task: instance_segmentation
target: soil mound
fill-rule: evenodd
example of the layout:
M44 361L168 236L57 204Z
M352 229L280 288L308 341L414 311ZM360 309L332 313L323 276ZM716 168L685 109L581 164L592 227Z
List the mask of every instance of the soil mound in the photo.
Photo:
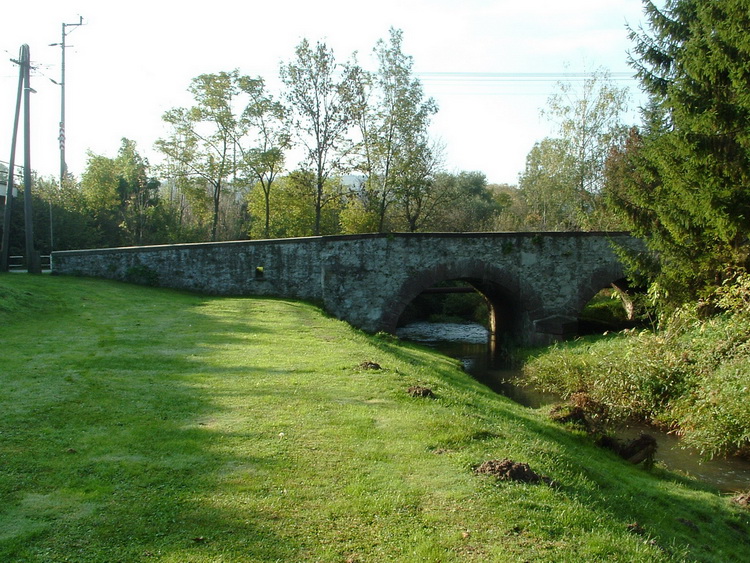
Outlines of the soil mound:
M739 494L732 498L732 501L742 507L746 508L750 508L750 491Z
M407 392L413 397L429 398L434 397L434 393L430 388L419 386L413 386L408 388Z
M475 469L475 472L479 474L487 474L495 476L500 480L509 481L514 481L528 483L544 483L550 486L556 486L555 482L548 477L540 475L533 471L528 464L520 462L516 462L506 458L501 460L489 460L484 462Z

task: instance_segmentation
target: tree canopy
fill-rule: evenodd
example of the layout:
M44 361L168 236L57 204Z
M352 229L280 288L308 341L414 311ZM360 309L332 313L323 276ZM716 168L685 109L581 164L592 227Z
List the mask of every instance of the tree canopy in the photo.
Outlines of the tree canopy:
M325 188L327 181L332 174L341 170L342 161L349 154L352 144L347 134L352 118L352 108L348 101L348 85L353 82L351 76L354 65L341 65L337 63L332 49L320 41L313 47L306 38L296 47L294 60L282 65L280 75L286 88L285 93L290 112L290 128L295 131L305 150L303 167L313 173L315 194L314 207L315 216L314 235L320 235L323 209L330 201Z
M263 77L246 76L235 70L202 74L189 81L192 103L163 113L168 132L154 144L164 158L153 174L147 161L139 156L133 141L125 140L116 158L92 153L80 184L72 177L60 193L46 189L41 195L54 213L48 214L50 248L55 238L62 246L77 247L358 233L406 231L469 231L503 229L580 229L603 224L592 219L601 188L600 163L619 109L619 92L609 88L600 74L585 83L583 94L565 87L551 100L548 114L558 121L560 138L543 140L531 150L521 187L489 185L482 171L445 171L442 142L431 137L431 120L438 110L436 102L425 94L411 56L405 53L403 32L392 27L387 37L378 41L372 50L371 71L360 65L356 52L342 64L327 44L303 39L280 67L280 91L272 93ZM82 225L75 237L63 231L63 224Z
M557 136L544 139L534 146L527 157L526 166L519 179L519 187L528 206L527 228L546 230L605 230L615 226L603 209L604 163L610 151L621 143L627 131L622 119L627 107L628 89L616 87L605 70L601 68L577 85L569 82L559 83L557 91L549 98L547 108L541 113L556 125Z

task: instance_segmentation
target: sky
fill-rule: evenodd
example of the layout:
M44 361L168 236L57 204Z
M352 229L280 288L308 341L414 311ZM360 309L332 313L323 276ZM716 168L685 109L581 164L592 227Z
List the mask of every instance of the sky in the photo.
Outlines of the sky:
M640 92L626 57L631 45L625 24L638 28L644 20L641 0L382 0L364 3L347 0L305 0L180 2L168 0L113 2L98 0L27 0L4 4L0 37L0 161L9 161L18 79L17 59L21 45L28 44L34 70L31 77L31 167L44 176L59 175L58 125L60 118L61 81L61 47L62 25L83 22L82 26L66 28L66 159L69 171L78 177L85 169L88 152L114 158L123 137L136 141L139 152L154 165L161 161L153 142L169 134L161 118L168 109L192 105L187 89L192 77L236 69L246 75L264 77L272 91L278 91L279 64L292 60L295 46L305 37L312 43L322 41L332 48L337 60L344 63L356 50L361 66L377 69L371 52L378 39L387 39L390 27L403 30L403 52L413 57L415 74L422 82L426 96L434 97L440 109L432 121L431 134L443 144L447 172L482 171L490 182L515 184L534 143L554 134L556 126L539 115L559 80L605 67L621 87L629 87L633 100L629 121L637 123ZM15 162L24 162L19 148Z

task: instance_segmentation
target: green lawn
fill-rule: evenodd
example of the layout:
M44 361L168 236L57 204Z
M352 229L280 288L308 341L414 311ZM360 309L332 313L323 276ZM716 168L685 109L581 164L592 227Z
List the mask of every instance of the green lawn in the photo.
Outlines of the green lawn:
M716 491L662 470L644 471L590 445L588 438L547 421L544 416L493 394L461 371L455 361L386 337L368 336L302 302L252 298L216 298L94 280L3 273L0 286L0 562L168 561L173 562L344 561L743 561L750 552L750 516ZM500 481L472 470L483 461L506 458L524 462L559 486ZM406 392L414 384L432 388L435 398L414 398ZM361 368L363 362L377 362L381 370Z

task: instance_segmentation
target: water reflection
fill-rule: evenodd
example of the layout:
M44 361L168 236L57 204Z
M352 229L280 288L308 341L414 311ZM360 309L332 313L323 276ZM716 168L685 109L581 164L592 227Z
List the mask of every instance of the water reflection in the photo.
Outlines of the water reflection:
M494 357L488 344L490 335L487 329L479 324L417 322L398 329L397 334L400 338L421 343L434 348L446 355L460 360L465 370L477 380L498 393L508 397L518 403L531 408L538 408L560 401L556 395L539 391L531 387L517 385L521 373L517 370L508 369Z
M417 322L398 329L397 333L400 338L421 343L434 348L444 354L461 360L465 370L477 380L496 392L530 408L538 408L560 401L556 395L539 392L529 387L517 385L520 371L505 369L497 365L490 353L488 331L483 325L475 324ZM647 432L656 438L658 446L657 459L669 469L681 472L725 491L745 491L750 489L750 462L737 459L718 459L703 461L697 451L681 448L678 437L641 425L632 425L618 430L617 435L622 439L634 438L642 432Z
M486 346L489 336L488 330L482 325L475 323L444 323L416 322L397 329L397 335L403 339L425 343L465 343Z

